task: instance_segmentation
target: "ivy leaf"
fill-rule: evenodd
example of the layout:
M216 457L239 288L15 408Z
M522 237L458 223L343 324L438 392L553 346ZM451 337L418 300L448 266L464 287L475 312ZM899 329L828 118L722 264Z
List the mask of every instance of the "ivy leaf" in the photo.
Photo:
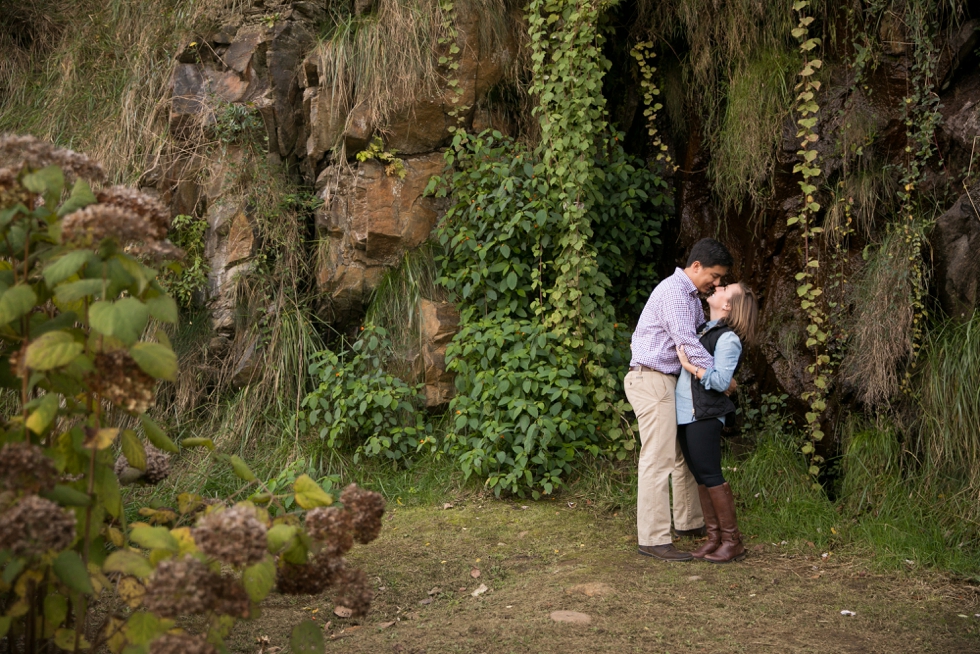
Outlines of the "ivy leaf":
M73 550L64 550L56 557L52 565L52 569L60 580L71 589L77 592L90 595L95 594L87 570L79 554Z
M150 418L144 414L140 414L140 418L144 431L145 436L154 446L163 451L173 453L178 453L179 449L175 443L167 437L164 431Z
M130 345L137 341L146 325L149 318L149 311L145 304L135 298L127 297L114 302L100 301L93 304L89 310L89 322L92 328L102 334L115 337L123 341L126 345Z
M148 560L143 556L131 550L119 550L110 553L103 564L102 569L104 573L117 572L143 579L148 577L153 573L153 568Z
M30 286L25 284L18 284L4 291L0 298L0 324L7 324L19 318L29 312L35 305L37 301L36 295Z
M296 503L302 508L307 510L321 506L330 506L333 502L333 498L327 493L311 478L308 475L304 474L295 480L293 487L295 494Z
M310 620L304 620L293 628L290 638L290 650L296 654L322 654L325 650L325 644L322 630L319 625Z
M170 381L176 381L178 366L177 358L173 350L162 344L149 342L140 342L132 346L129 351L132 357L143 371L155 378Z
M260 602L267 597L275 584L276 574L275 564L271 558L267 558L260 562L245 568L242 577L245 589L252 601L256 602Z

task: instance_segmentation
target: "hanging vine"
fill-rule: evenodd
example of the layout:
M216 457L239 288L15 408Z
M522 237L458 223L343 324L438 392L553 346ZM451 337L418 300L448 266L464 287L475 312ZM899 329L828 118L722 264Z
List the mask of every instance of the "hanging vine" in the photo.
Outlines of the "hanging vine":
M643 91L644 109L643 113L647 126L648 135L651 139L651 144L656 155L656 160L672 171L676 171L677 167L669 154L667 145L662 142L656 123L657 114L663 107L662 103L656 101L660 91L653 76L657 69L651 63L656 54L653 50L653 41L644 41L636 44L631 51L631 55L637 62L640 75L640 84Z
M798 25L791 32L799 41L804 66L799 74L800 80L794 89L798 92L796 104L800 162L794 166L794 173L801 173L802 179L799 183L804 200L800 212L786 221L789 226L799 225L803 242L804 270L796 274L796 280L802 284L796 289L808 321L806 346L814 353L814 361L807 367L815 389L803 393L802 398L810 404L806 416L807 441L802 447L802 452L809 457L809 473L816 478L825 459L816 452L816 444L823 439L822 418L825 411L830 375L831 360L827 353L827 345L829 336L828 317L818 279L820 263L816 237L823 232L823 228L816 225L815 220L822 207L815 197L817 190L816 183L822 172L818 164L816 144L820 138L815 129L819 108L814 96L821 86L820 81L814 78L818 69L822 68L822 61L812 56L822 39L809 36L809 27L815 19L806 13L811 3L807 0L799 0L792 5L799 15Z
M902 384L903 391L911 393L910 379L915 367L924 336L926 313L925 301L928 290L928 268L922 253L926 245L924 221L920 217L916 190L922 180L928 160L936 153L935 132L942 119L939 109L939 96L933 91L939 52L933 37L936 29L935 20L937 8L932 0L910 0L905 8L913 48L909 93L903 101L903 121L906 127L907 144L905 148L906 160L898 194L901 203L898 228L903 236L909 274L908 281L911 308L913 313L909 358Z

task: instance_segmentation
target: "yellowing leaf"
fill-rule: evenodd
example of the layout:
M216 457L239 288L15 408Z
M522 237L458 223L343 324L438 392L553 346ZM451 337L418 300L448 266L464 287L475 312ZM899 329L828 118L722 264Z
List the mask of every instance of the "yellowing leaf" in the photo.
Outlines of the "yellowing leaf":
M137 609L142 603L146 590L144 586L134 577L130 576L126 576L121 579L117 586L117 590L120 597L131 609Z
M311 478L305 474L297 478L293 485L296 503L303 509L310 509L322 506L330 506L333 502L333 498L327 493Z
M98 450L102 450L110 446L115 440L120 432L119 428L103 428L95 431L94 434L90 434L85 440L84 446L90 448L94 448Z

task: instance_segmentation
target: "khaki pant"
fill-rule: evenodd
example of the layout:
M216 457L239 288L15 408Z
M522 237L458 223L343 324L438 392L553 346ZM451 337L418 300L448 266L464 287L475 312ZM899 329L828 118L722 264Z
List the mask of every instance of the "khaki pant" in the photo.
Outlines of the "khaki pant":
M673 515L675 530L697 529L704 525L696 481L687 466L678 443L675 404L676 377L652 371L629 371L624 380L625 393L637 416L641 441L638 482L637 519L638 544L645 546L671 544L671 484L673 488Z

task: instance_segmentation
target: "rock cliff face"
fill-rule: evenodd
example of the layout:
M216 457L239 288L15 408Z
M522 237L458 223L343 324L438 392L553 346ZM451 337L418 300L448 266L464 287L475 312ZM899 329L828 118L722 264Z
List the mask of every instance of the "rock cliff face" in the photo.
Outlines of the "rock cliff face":
M484 103L490 89L501 80L517 53L512 36L493 46L482 41L486 17L462 4L457 24L461 49L452 87L446 77L435 90L395 106L388 116L374 115L363 106L350 106L351 95L339 86L315 49L317 29L327 17L319 2L293 2L265 7L258 3L241 15L230 15L216 31L189 43L179 56L171 81L170 135L188 146L171 158L153 182L175 213L203 215L208 222L206 253L211 269L206 302L223 351L244 353L234 368L253 373L256 348L236 333L236 279L253 268L260 246L256 219L242 189L243 150L233 145L203 153L201 143L260 118L269 157L295 170L306 185L314 188L323 205L316 210L314 230L319 244L314 270L320 316L340 331L357 322L386 271L398 265L405 253L427 241L445 204L422 194L431 177L444 171L443 150L455 125L486 127L491 123ZM444 353L456 322L451 304L426 302L423 353L428 403L443 405L452 394L451 378L445 374ZM383 149L401 159L395 171L375 161L358 162L353 157L376 137L383 137ZM245 383L248 375L235 375Z
M462 2L458 23L460 51L455 90L446 81L379 116L363 103L352 107L351 95L316 48L319 26L327 15L318 2L289 2L231 17L215 31L186 46L173 73L170 130L179 141L198 142L221 129L234 110L259 115L270 158L284 164L323 201L310 228L319 242L314 277L320 316L341 331L357 322L386 271L398 265L405 253L427 241L445 205L422 194L430 178L443 171L443 151L451 136L450 127L459 123L472 129L505 128L487 98L518 57L518 39L512 35L486 43L485 17ZM782 390L796 399L806 390L808 353L803 346L805 319L799 307L794 276L802 268L800 234L785 221L798 210L799 190L792 168L796 161L796 127L788 116L782 132L770 198L765 205L738 211L718 208L704 170L712 155L693 116L686 140L669 143L681 166L674 179L678 217L673 223L676 256L664 266L680 263L693 243L704 236L719 236L736 255L735 273L762 292L763 344L750 356L749 381L766 390ZM207 252L212 268L208 297L214 328L227 342L235 341L235 278L250 270L261 247L252 208L245 201L235 177L242 151L231 145L218 160L206 161L199 148L190 147L167 163L154 181L176 213L198 213L208 220ZM858 165L859 154L842 151L835 136L859 121L870 138L864 147L889 177L903 162L906 139L901 106L909 87L912 56L903 39L887 37L883 55L859 86L844 64L832 69L820 98L819 143L823 179L834 180L843 167ZM935 139L941 156L929 162L925 184L935 186L954 169L959 180L973 167L980 124L980 73L977 69L978 21L967 21L941 44L936 86L944 119ZM974 186L937 219L932 244L936 265L934 284L943 309L952 316L966 316L980 305L980 265L974 253L980 244L980 186ZM450 398L453 386L444 366L445 347L454 333L456 318L450 305L426 300L422 308L424 344L421 349L428 402L437 407ZM613 88L626 88L613 111L623 125L639 124L639 94L631 72L612 69ZM400 172L374 160L357 162L353 155L368 148L375 136L401 160ZM861 231L853 236L844 264L849 276L862 268L861 252L873 234ZM643 151L645 139L638 137L633 150ZM359 12L371 11L372 3L358 3ZM235 351L255 352L241 343Z

